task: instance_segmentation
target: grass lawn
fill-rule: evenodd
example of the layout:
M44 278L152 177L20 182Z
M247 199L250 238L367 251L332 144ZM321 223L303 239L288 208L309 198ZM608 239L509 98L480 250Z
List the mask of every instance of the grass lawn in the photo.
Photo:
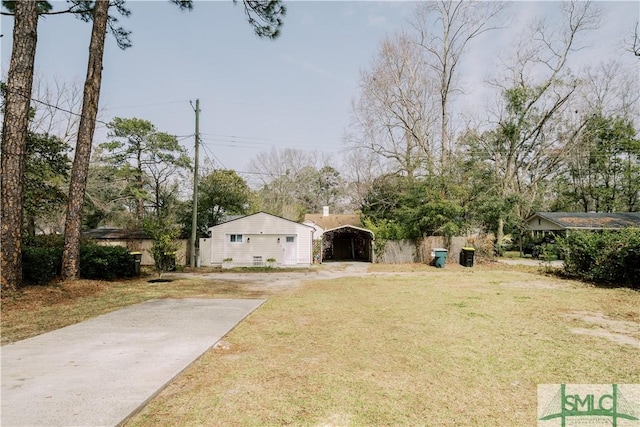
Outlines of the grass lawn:
M149 283L143 280L114 283L80 281L69 285L29 289L23 293L2 295L2 341L11 342L147 299L167 297L269 297L269 300L173 381L142 410L128 421L126 426L253 426L274 425L352 426L431 425L523 426L536 425L536 385L547 383L640 383L640 293L623 289L602 289L539 274L538 269L478 265L472 269L449 265L443 270L425 266L371 266L372 276L311 281L292 290L262 292L254 287L203 278L182 279L167 283Z
M515 426L536 425L536 386L545 383L640 383L640 294L628 290L591 288L581 284L525 272L475 269L429 270L414 276L386 275L311 282L294 292L273 297L173 382L126 425L130 426L221 425L241 426L286 425L340 426L441 425ZM629 342L619 344L607 338L570 332L574 329L601 331L590 315L607 320L605 330L625 325Z

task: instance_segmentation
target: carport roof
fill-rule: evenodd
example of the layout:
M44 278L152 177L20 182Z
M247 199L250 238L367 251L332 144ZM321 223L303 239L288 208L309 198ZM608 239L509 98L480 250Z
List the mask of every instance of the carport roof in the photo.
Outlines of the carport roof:
M335 231L341 229L349 228L364 232L371 234L372 238L374 237L374 232L368 229L363 228L354 226L352 225L345 225L341 226L325 230L324 233Z

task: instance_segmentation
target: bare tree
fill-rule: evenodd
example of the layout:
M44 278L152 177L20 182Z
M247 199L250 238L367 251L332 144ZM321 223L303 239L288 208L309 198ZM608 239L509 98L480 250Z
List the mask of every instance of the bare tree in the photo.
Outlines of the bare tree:
M435 155L431 129L436 119L434 106L433 89L423 66L419 50L404 33L385 39L381 44L377 55L373 60L369 70L361 72L360 83L360 97L352 103L351 132L346 136L351 149L366 149L386 159L391 170L413 178L416 174L433 173Z
M580 104L578 108L585 114L602 113L606 115L614 114L624 117L633 118L638 116L638 102L640 98L640 83L638 79L638 72L636 67L625 68L623 64L616 61L602 62L597 66L587 68L582 80L583 84L578 88L580 95Z
M636 22L634 29L633 36L632 34L631 39L628 43L627 42L628 46L627 50L632 53L637 57L640 57L640 38L639 27L640 23Z
M501 2L471 2L448 0L443 1L418 3L413 26L417 33L417 42L423 51L425 64L432 73L434 81L438 82L437 87L439 110L440 166L444 169L450 167L450 160L454 142L450 106L454 95L464 93L458 79L458 74L464 52L475 38L488 31L499 28L498 20L502 15L506 4Z
M80 110L82 103L82 88L76 81L68 82L57 76L48 80L38 73L34 78L33 96L34 100L32 105L33 117L30 122L30 129L34 132L55 135L62 141L70 144L75 141L80 117Z
M640 96L640 84L638 80L636 67L625 68L623 64L613 61L588 68L582 80L583 84L578 88L579 94L575 109L588 120L587 125L568 154L567 164L558 189L565 191L564 204L573 201L585 212L592 210L598 211L620 209L632 210L636 209L638 197L637 185L638 164L637 159L640 154L632 141L637 127L637 121Z
M294 220L299 219L304 208L300 202L300 194L306 186L306 171L315 170L318 157L317 153L288 148L280 151L273 147L270 151L260 153L257 157L250 160L248 168L254 177L253 181L257 183L258 191L263 209L273 214Z
M1 181L1 260L0 268L2 272L0 280L3 287L14 289L22 284L22 268L21 257L22 253L23 191L23 179L25 164L29 111L32 88L37 37L38 3L31 1L21 1L15 3L15 19L13 35L13 47L8 77L2 136Z
M352 148L347 151L343 163L344 176L349 188L350 210L359 210L370 191L376 179L388 172L381 163L381 158L372 151L365 148ZM345 139L349 140L351 138L346 135Z
M484 157L491 166L498 184L496 195L500 199L517 198L516 208L521 218L527 216L532 202L538 198L540 187L546 179L556 172L587 122L588 118L580 114L571 103L575 97L580 80L569 70L567 64L571 53L578 48L578 39L584 32L597 28L601 12L590 3L575 2L563 4L563 20L560 28L549 27L542 23L537 24L530 29L530 34L525 34L517 47L515 60L504 66L508 74L501 80L494 83L502 93L502 107L493 114L496 128L479 136L476 141L476 154ZM503 235L504 218L500 217L498 224L497 237L499 242Z

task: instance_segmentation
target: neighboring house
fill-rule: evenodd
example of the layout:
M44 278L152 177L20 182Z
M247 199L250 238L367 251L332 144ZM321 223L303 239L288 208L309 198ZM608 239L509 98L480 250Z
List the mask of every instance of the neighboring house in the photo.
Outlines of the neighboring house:
M98 244L106 246L122 246L127 248L132 252L141 252L142 256L141 265L154 265L154 261L150 251L154 241L141 230L131 230L116 228L101 227L99 228L90 230L83 233L83 238L92 239ZM179 246L176 256L176 265L185 265L188 242L186 239L179 239L177 242Z
M539 236L547 234L566 234L573 230L616 230L624 228L640 228L640 212L630 213L580 213L558 212L539 212L534 214L526 220L527 227L534 235Z
M231 220L209 228L211 238L200 238L200 265L222 265L224 260L231 260L232 266L259 266L266 265L269 259L275 259L276 265L291 266L308 266L312 264L312 247L314 227L302 224L263 212L254 214Z
M371 262L375 261L374 244L375 236L371 230L365 229L362 225L359 214L329 214L329 208L325 206L322 214L306 214L303 223L313 227L316 231L314 235L319 242L316 258L318 262L330 260L354 260Z

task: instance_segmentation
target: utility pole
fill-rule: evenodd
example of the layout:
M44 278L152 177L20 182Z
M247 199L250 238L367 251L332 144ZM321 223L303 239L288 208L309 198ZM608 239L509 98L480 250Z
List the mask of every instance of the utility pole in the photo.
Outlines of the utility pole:
M190 265L191 268L196 268L196 258L197 260L196 251L197 227L198 197L198 175L199 153L199 115L200 111L199 104L199 99L196 99L195 110L195 154L193 188L193 200L192 225L190 247L191 256Z

